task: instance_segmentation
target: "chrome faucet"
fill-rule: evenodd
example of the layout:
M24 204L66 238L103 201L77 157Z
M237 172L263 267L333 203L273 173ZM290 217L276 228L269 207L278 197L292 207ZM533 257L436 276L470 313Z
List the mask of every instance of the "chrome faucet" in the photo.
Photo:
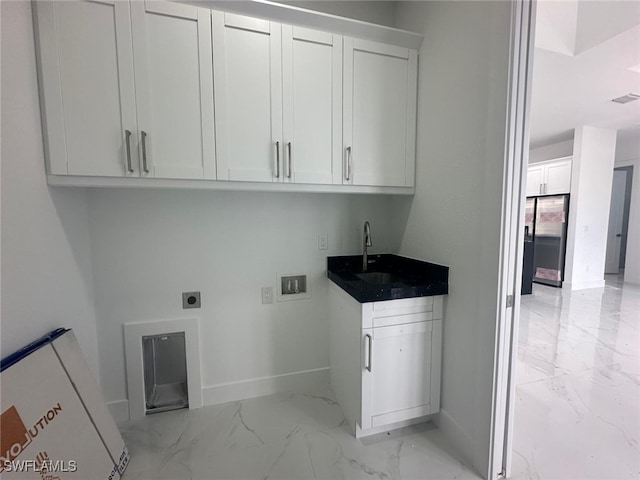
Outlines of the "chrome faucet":
M370 225L368 221L365 221L364 225L363 242L363 266L362 268L363 272L367 272L368 262L368 253L367 248L372 246L372 241L371 236Z

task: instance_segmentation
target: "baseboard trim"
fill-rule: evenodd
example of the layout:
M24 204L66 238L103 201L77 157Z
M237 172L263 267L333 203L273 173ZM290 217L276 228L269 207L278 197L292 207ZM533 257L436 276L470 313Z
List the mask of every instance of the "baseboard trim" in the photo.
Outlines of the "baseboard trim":
M202 388L203 405L206 406L259 397L288 391L299 392L306 392L320 385L329 383L329 367L302 371L278 375L215 385ZM127 399L106 402L107 406L117 425L122 424L130 420L129 411L129 403Z
M203 387L203 405L213 405L269 395L287 391L307 391L321 384L329 384L329 367L301 371L267 377L258 378Z
M123 399L119 400L106 402L108 408L114 420L117 425L123 424L129 420L129 411L128 400Z
M625 284L629 284L640 285L640 277L633 277L629 275L625 272L625 275L623 279L623 283Z
M576 283L568 282L564 282L562 287L572 291L579 290L598 288L603 288L605 285L605 280L599 280L584 282L574 282Z
M400 429L419 424L430 422L432 419L433 415L427 415L416 418L395 422L389 424L371 428L363 431L355 421L355 437L359 439L361 438L365 438L382 433Z
M468 456L473 453L473 440L451 417L446 410L441 409L438 415L434 418L434 422L456 450L468 465L473 465L472 459Z

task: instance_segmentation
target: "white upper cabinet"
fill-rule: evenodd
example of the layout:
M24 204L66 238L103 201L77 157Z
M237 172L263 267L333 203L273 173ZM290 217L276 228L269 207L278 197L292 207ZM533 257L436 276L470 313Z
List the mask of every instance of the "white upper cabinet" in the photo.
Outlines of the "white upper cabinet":
M228 13L213 12L216 125L219 180L327 184L340 183L341 143L342 36Z
M191 179L215 179L215 158L211 31L210 10L174 3L155 1L133 1L131 8L139 138L139 167L142 176L162 178Z
M285 182L321 184L341 183L342 89L342 36L330 33L283 25L282 30L283 74L283 110L284 168L283 173Z
M306 22L311 28L207 9L179 2L155 0L39 0L34 2L40 89L48 179L51 185L108 186L143 186L298 191L414 193L415 147L418 35L396 30L390 38L388 30L357 24L351 30L374 40L393 41L406 47L347 37L315 28L344 29L351 21L319 17L311 12L291 14L287 6L265 6L276 18ZM245 182L237 187L225 182L174 182L170 180L215 180Z
M549 195L570 193L571 181L572 158L568 157L555 160L536 163L529 166L527 172L527 196Z
M545 189L545 194L562 194L570 192L571 180L571 171L572 165L571 158L550 162L547 166L547 173Z
M138 165L135 144L137 133L129 4L120 1L84 2L39 1L34 3L39 52L40 82L45 143L50 174L61 175L114 176L138 175Z
M217 172L219 180L236 180L266 182L280 181L283 175L282 103L281 36L281 24L269 21L221 12L213 12L213 41L216 123Z
M60 175L153 177L183 179L215 178L215 151L210 10L166 2L134 2L101 0L97 1L35 1L46 140L50 173Z
M545 172L544 168L542 164L535 164L529 166L527 172L527 196L532 196L541 195L543 191L544 177Z
M414 186L417 77L417 51L369 41L344 37L344 89L343 118L344 172L343 183L357 185L386 186Z

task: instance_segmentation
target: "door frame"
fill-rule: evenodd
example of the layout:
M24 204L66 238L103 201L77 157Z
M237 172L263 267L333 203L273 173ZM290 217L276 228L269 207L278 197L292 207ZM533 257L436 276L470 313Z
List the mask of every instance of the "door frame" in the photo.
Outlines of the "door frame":
M614 166L614 170L622 170L626 171L626 177L625 196L623 212L622 231L621 251L619 269L624 269L626 265L626 252L628 241L628 235L631 207L631 200L633 193L634 164L627 165L622 163L619 167Z
M524 233L524 212L526 200L526 180L529 151L529 120L530 114L536 8L536 0L521 0L512 4L509 83L507 128L505 142L500 256L497 321L494 363L493 394L488 479L508 478L511 474L515 399L515 377L521 286Z
M613 168L613 174L611 196L607 229L607 238L605 254L605 274L619 274L622 253L622 242L625 207L625 201L628 178L628 171L623 168ZM622 183L622 189L619 191L615 188L617 179ZM620 223L616 225L618 218ZM614 199L619 200L614 203ZM615 233L618 229L620 233ZM619 211L616 206L620 207ZM613 237L609 236L613 233Z
M616 171L623 172L625 173L625 186L623 206L621 232L622 236L620 244L620 253L618 265L618 272L626 267L626 254L630 216L632 191L633 190L634 162L622 162L622 163L614 165L614 176Z

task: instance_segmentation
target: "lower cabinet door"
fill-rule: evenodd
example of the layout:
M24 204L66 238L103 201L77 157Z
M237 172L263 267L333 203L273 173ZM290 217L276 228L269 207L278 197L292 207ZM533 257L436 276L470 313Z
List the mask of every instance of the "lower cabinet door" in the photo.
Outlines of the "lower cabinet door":
M434 353L434 322L426 321L363 330L363 383L362 428L367 429L423 416L432 413L432 379L434 364L432 357L436 352L439 359L439 348Z

